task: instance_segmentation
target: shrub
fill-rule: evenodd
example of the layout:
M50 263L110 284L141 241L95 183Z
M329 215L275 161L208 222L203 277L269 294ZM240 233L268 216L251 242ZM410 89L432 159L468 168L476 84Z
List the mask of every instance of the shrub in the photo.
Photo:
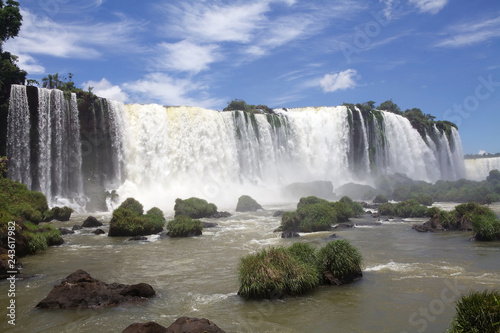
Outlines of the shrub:
M182 215L178 215L172 220L167 223L168 235L171 237L189 237L198 236L202 235L203 224L200 220L192 219L190 217Z
M49 246L62 244L63 242L60 231L57 229L49 225L46 225L42 227L26 221L23 225L24 232L23 235L30 254L34 254L40 251L46 250Z
M500 240L500 221L495 214L485 214L479 215L474 216L472 221L473 231L475 235L476 240L483 241L487 241Z
M194 197L192 197L185 200L179 199L179 198L175 200L175 207L174 205L175 216L180 215L184 215L193 218L198 218L209 217L217 212L217 207L214 203L209 203L205 200Z
M108 236L140 236L153 234L161 232L165 223L163 212L159 209L155 207L151 208L144 216L143 211L143 205L133 198L128 198L115 210L113 212Z
M297 208L313 204L319 204L317 203L327 204L330 202L326 200L319 198L315 196L307 196L309 197L304 197L300 198L298 205L297 203Z
M332 284L338 285L350 282L358 277L362 276L361 270L362 260L362 256L358 249L353 246L346 240L340 240L327 243L323 248L319 250L318 255L319 269L323 273L325 281Z
M387 216L394 215L394 205L390 203L384 203L386 204L381 204L378 208L378 213L381 215L385 215Z
M463 296L457 301L456 308L456 313L453 319L449 333L475 332L478 333L498 333L500 328L500 293L497 291L484 291L482 292L475 292L465 296Z
M364 214L364 210L361 204L357 202L352 200L351 198L347 196L343 196L339 201L349 206L351 210L353 215L348 217L352 217L362 215Z
M282 223L283 231L310 232L329 230L332 224L337 222L336 211L334 207L328 203L327 204L321 203L316 203L300 207L294 212L285 212L282 216Z
M47 222L54 220L63 221L69 221L70 218L72 213L74 212L72 208L64 206L65 207L54 207L50 210L45 213L44 221Z
M444 228L448 230L455 230L459 228L460 228L461 223L455 211L441 211L438 213L438 217L439 221L443 227Z
M419 203L426 206L430 206L434 203L434 199L429 195L427 194L420 194L416 196L414 196L414 199L418 201L418 203Z
M426 215L430 217L433 217L441 212L441 210L437 207L431 207L427 209L427 211Z
M14 220L24 219L36 224L42 221L44 216L48 209L47 201L45 196L42 193L28 190L27 186L18 182L12 180L8 178L0 178L0 220L6 222Z
M404 218L409 217L423 217L427 216L428 209L424 206L419 204L417 200L413 199L408 200L394 204L390 203L382 204L378 207L378 211L380 215L391 215Z
M384 203L388 203L388 201L387 197L381 194L379 194L373 199L373 203L378 203L382 204Z
M265 249L255 254L251 254L241 259L238 271L238 277L240 285L238 292L239 295L245 298L279 298L286 295L298 295L313 289L318 286L320 282L318 274L308 265L297 258L289 251L282 247L273 247L267 250Z
M239 197L237 204L236 211L241 212L251 211L255 211L259 209L262 209L261 205L256 202L253 198L247 195L243 195Z
M238 294L246 298L274 298L289 295L296 295L304 293L318 286L323 282L338 284L351 282L355 278L362 276L361 269L361 253L346 241L335 241L329 243L317 253L311 245L304 243L296 243L288 248L281 247L268 249L242 258L238 270L238 277L240 285Z

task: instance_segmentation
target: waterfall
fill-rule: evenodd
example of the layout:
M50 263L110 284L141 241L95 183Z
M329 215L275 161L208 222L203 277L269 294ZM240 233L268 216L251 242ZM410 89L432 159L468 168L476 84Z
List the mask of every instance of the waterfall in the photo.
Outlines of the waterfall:
M477 181L481 181L485 180L491 170L500 170L500 157L484 157L482 158L466 159L465 162L466 178L472 180Z
M122 200L128 197L134 197L146 205L170 209L175 199L196 196L230 207L238 196L245 194L254 195L264 202L280 201L282 187L291 183L322 180L331 181L335 188L350 182L373 184L377 176L403 172L413 179L434 182L440 179L453 180L465 176L460 137L454 127L448 134L434 126L423 139L406 118L389 112L361 110L344 106L279 109L270 114L235 111L222 112L195 107L166 107L154 104L146 105L128 105L87 94L66 94L60 91L13 85L8 120L8 140L9 176L47 195L50 204L71 203L92 210L107 209L103 201L106 191L116 190ZM30 95L36 93L38 98L35 106Z

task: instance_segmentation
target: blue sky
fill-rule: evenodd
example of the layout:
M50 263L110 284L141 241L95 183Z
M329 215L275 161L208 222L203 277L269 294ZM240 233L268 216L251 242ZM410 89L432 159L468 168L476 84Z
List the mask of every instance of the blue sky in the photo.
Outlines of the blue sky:
M40 80L48 74L72 72L77 86L86 89L91 85L95 94L129 103L158 103L164 105L187 105L221 109L233 98L243 99L251 104L264 104L273 107L335 106L346 102L355 103L373 100L377 105L390 98L403 109L417 107L441 120L450 120L458 125L465 153L500 152L500 0L353 0L349 1L319 0L188 1L184 0L161 1L63 0L20 0L24 20L19 36L6 42L5 49L19 56L19 66L29 72L28 78Z

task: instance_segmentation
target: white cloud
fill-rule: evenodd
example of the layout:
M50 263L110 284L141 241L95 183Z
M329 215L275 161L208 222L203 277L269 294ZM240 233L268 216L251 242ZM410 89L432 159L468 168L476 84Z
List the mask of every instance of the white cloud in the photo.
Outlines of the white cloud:
M150 102L173 106L178 105L191 106L212 107L220 105L224 102L223 100L210 98L206 92L208 87L202 84L194 82L189 79L184 79L174 78L166 74L157 72L147 74L143 79L123 84L123 88L133 96L133 100L143 103ZM190 97L193 95L200 94L200 97Z
M415 7L420 11L418 12L425 13L436 14L443 9L448 2L450 0L410 0L409 3L415 5Z
M337 73L327 74L322 78L320 79L319 84L322 88L325 93L330 92L334 92L338 90L344 90L355 87L356 83L354 79L357 73L355 69L348 69Z
M437 46L452 47L460 47L472 45L490 40L494 38L500 37L500 16L496 18L487 20L482 20L478 22L471 22L464 24L454 26L450 28L448 34L452 36L438 43Z
M45 69L43 65L39 64L39 63L36 59L29 55L24 53L20 53L15 49L11 49L10 52L18 57L17 64L20 69L24 70L30 74L41 74L45 73Z
M128 98L127 94L121 90L120 86L112 85L106 78L102 78L101 81L89 81L82 84L83 89L88 91L89 87L93 87L92 91L95 95L117 101L122 102L127 102Z
M213 63L221 57L217 54L218 46L213 44L203 45L199 45L185 40L180 42L172 44L170 43L160 43L157 48L159 54L155 60L156 65L158 70L171 70L192 72L197 73L208 68L209 64Z
M118 52L126 48L130 50L127 46L133 42L132 33L140 28L138 24L127 20L122 17L119 21L111 23L86 24L81 22L68 24L64 24L58 23L52 20L47 16L40 16L25 10L21 10L23 17L23 23L18 37L7 41L5 44L5 49L16 49L19 53L40 54L49 55L58 57L87 58L93 58L101 56L104 52Z

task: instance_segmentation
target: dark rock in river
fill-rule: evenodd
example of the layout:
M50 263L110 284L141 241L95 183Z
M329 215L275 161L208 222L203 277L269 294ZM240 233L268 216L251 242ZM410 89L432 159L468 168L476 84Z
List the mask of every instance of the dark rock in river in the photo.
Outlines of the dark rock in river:
M352 223L340 223L338 224L334 226L333 225L333 229L343 229L354 228L355 225Z
M229 212L225 211L221 211L223 212L217 212L207 218L224 218L232 216Z
M218 225L217 223L207 222L203 222L202 220L203 228L208 228L217 227Z
M49 211L46 214L44 221L47 222L54 220L61 221L69 221L70 218L72 213L73 213L73 209L65 206L63 207L54 207Z
M104 230L100 229L96 229L96 230L92 232L97 235L105 234L106 232Z
M237 212L241 212L256 211L263 208L262 207L262 206L256 202L253 198L247 195L243 195L239 197L236 209Z
M86 228L90 228L102 226L103 224L102 222L98 221L95 217L91 216L90 216L83 222L82 227Z
M79 225L74 225L72 228L73 231L78 230L84 229L83 228L83 227Z
M203 318L180 317L166 329L168 333L226 333L212 322L207 319Z
M277 211L273 213L273 217L279 217L283 215L284 213L284 211L280 210Z
M130 325L121 332L123 333L165 333L167 332L167 328L163 326L151 321L152 322L142 323L134 323Z
M296 232L290 231L286 231L281 234L281 238L291 238L300 237L300 235Z
M329 236L328 235L328 239L336 239L340 237L338 235L334 233L335 234L333 234Z
M149 239L145 236L135 236L128 239L130 241L146 241Z
M61 283L55 286L45 299L36 304L36 308L47 309L87 308L96 308L108 306L114 306L126 302L131 302L145 299L154 296L155 292L149 284L141 283L130 285L115 283L108 284L93 278L86 272L82 270L78 270L63 279Z
M67 228L63 228L61 227L59 228L58 228L61 234L62 235L73 234L76 233L72 230Z

